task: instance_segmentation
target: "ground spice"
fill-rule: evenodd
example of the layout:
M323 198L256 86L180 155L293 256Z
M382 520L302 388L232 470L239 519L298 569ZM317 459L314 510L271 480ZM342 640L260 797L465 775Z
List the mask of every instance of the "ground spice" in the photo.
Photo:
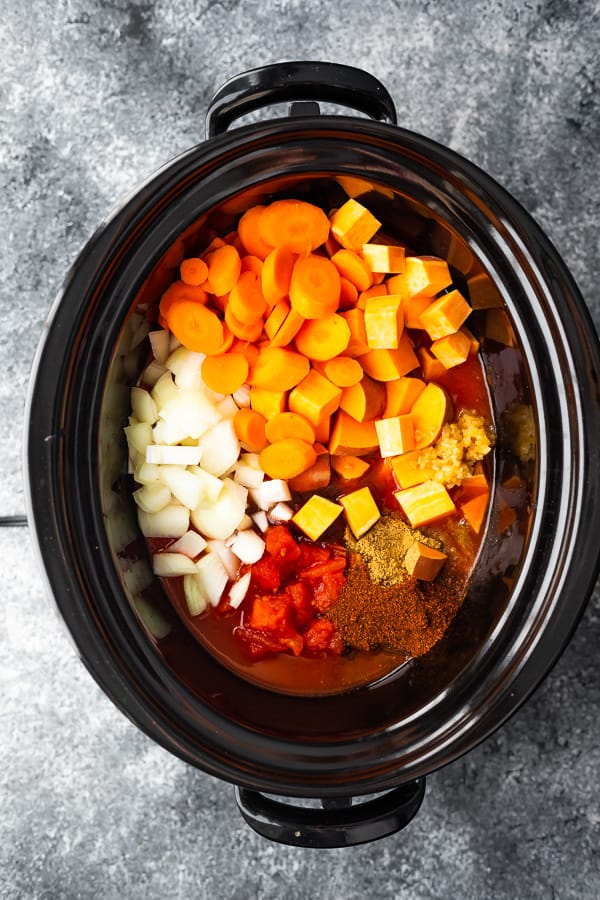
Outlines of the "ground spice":
M366 565L372 582L379 585L398 585L411 578L404 565L405 554L415 542L419 541L435 549L442 549L442 542L426 535L420 531L412 528L397 515L384 515L367 533L357 541L348 527L345 532L344 541L349 552L359 554Z
M463 573L457 572L455 566L451 566L431 584L408 578L399 585L385 586L373 583L367 566L357 554L351 560L346 580L338 600L327 613L338 629L347 646L361 650L370 650L380 648L404 651L412 657L419 657L426 653L441 639L464 599L466 580Z

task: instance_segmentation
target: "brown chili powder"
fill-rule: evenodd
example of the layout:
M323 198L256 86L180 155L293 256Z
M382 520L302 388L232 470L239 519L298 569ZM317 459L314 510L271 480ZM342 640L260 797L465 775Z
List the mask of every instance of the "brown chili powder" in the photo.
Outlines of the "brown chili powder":
M358 555L354 555L351 559L346 581L337 601L326 614L336 625L348 647L364 650L380 648L405 651L414 658L426 653L441 639L461 604L465 593L465 579L450 566L434 583L422 582L410 577L399 585L385 586L372 583L368 568Z

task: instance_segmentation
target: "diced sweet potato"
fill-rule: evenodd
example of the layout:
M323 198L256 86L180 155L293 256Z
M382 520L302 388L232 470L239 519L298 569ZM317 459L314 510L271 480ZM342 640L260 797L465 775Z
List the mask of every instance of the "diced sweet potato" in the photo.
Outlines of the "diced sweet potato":
M465 501L460 503L460 510L463 515L476 533L479 533L485 517L489 499L489 493L486 492L475 496ZM512 522L516 517L512 509L513 517ZM512 508L506 507L510 510Z
M377 522L380 517L380 512L368 486L357 490L340 498L340 502L344 509L347 521L356 539L358 539L362 536Z
M405 248L400 246L372 243L365 243L362 248L362 255L367 262L372 272L393 273L403 273L405 266Z
M422 347L418 349L418 356L421 368L425 381L436 381L444 375L446 370L442 362L434 357L428 348Z
M502 309L489 309L486 314L485 334L489 338L507 346L515 346L516 341L513 328L507 313Z
M331 430L329 445L329 453L339 455L351 454L357 456L365 455L378 447L378 441L374 421L370 420L360 423L340 409L336 415L334 424Z
M433 341L437 340L457 331L465 321L470 313L471 308L459 291L455 289L434 300L420 315L420 321L422 326L427 332Z
M444 518L454 513L456 508L445 487L437 482L433 481L427 481L413 487L395 492L395 496L400 506L407 517L412 527L418 528Z
M346 412L359 422L376 418L381 415L386 401L386 386L380 382L376 381L365 374L360 382L343 390L340 402L340 408Z
M493 281L484 271L468 279L467 284L471 306L475 309L501 308L503 304L501 295Z
M343 478L347 480L352 480L360 477L368 471L370 464L356 456L352 455L347 455L343 456L334 456L330 457L331 467Z
M409 574L418 579L426 581L433 581L439 573L447 558L447 555L418 541L416 541L409 549L404 558L404 564Z
M374 349L361 356L359 360L365 372L376 380L385 382L394 380L412 371L420 364L415 354L410 340L406 332L403 332L397 349Z
M376 420L375 425L379 444L381 458L393 457L402 454L415 448L415 440L413 419L409 413L404 415Z
M448 419L451 405L448 396L443 388L431 381L419 396L411 410L411 414L414 423L415 441L415 449L422 449L432 444L438 437L444 424Z
M357 252L361 250L364 243L368 243L382 225L365 206L351 198L330 216L332 234L343 247Z
M367 298L364 311L367 342L370 349L397 349L403 329L404 317L401 298L397 295L387 295Z
M411 297L403 299L403 306L405 327L415 329L424 329L420 317L423 312L430 306L432 302L431 298L425 297Z
M290 410L301 414L315 427L319 425L338 408L343 391L314 369L313 368L304 379L289 394L288 402Z
M340 316L345 319L350 329L351 334L349 343L345 351L345 355L355 358L363 355L369 351L364 320L364 311L358 308L354 308L340 313Z
M333 523L343 511L343 507L315 493L309 499L293 517L292 521L312 540L316 541Z
M405 271L408 296L423 296L432 297L451 284L452 279L446 261L435 257L410 257L406 257Z
M419 395L422 393L426 386L425 382L420 379L412 377L403 376L399 379L385 383L386 395L386 403L382 414L384 418L405 414L410 412Z
M471 343L468 337L459 330L452 334L432 342L430 350L435 357L440 360L446 369L452 368L465 362L470 354Z
M420 450L413 450L405 453L391 459L391 463L395 478L400 488L403 489L409 488L429 480L432 478L433 472L428 468L419 466Z
M286 408L287 392L283 391L272 391L262 388L253 386L250 390L250 402L251 408L257 411L267 420L271 418L277 413L284 411Z

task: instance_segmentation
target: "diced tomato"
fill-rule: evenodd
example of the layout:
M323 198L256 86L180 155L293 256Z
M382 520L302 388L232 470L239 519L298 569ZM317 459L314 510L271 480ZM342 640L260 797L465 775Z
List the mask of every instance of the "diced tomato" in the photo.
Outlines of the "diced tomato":
M270 555L266 554L251 567L251 582L261 589L274 592L278 590L281 580L280 573L273 559Z
M329 649L336 630L335 626L331 621L321 618L314 621L309 628L304 634L304 646L307 651L313 653L325 652Z
M322 579L325 575L332 574L339 572L343 572L346 566L346 560L339 557L337 558L328 560L324 562L319 562L301 570L298 575L302 579Z
M300 548L287 528L282 525L278 525L268 529L265 536L266 550L271 556L281 572L289 572L294 568L293 564L300 557Z
M253 601L249 618L249 626L252 628L275 632L279 634L289 634L294 630L290 615L291 609L291 598L284 594L277 595L258 595Z
M266 658L271 655L283 652L289 648L287 646L283 646L278 638L274 635L254 628L237 626L234 630L234 635L244 646L249 657L254 661Z
M313 617L314 611L312 604L312 594L307 584L303 582L292 582L286 588L286 592L291 598L293 614L297 626L301 628L309 623Z
M300 552L298 559L298 569L302 569L314 564L327 561L330 557L330 550L323 546L305 541L301 541L299 545Z
M343 573L339 572L325 573L320 581L316 584L313 590L314 605L317 610L322 613L328 610L338 598L345 580Z

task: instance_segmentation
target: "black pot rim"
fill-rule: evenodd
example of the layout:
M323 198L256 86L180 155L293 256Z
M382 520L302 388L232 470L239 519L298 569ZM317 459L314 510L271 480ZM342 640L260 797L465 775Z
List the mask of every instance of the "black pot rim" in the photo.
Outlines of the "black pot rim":
M449 149L398 127L341 116L268 122L239 129L188 150L150 177L109 217L82 251L53 306L34 364L26 412L26 463L28 515L49 587L86 666L105 692L139 727L173 753L228 781L288 795L339 795L341 783L348 792L363 793L383 789L427 773L456 759L490 734L524 702L557 660L578 622L594 584L600 563L600 549L582 527L597 509L600 495L600 450L592 438L600 432L598 390L600 355L593 325L580 294L554 247L521 206L484 172ZM79 360L72 351L78 333L86 329L87 300L110 282L127 251L135 249L134 230L164 214L160 247L157 257L185 226L176 216L177 194L202 173L208 178L280 141L293 146L302 137L303 143L362 139L378 149L393 144L404 159L426 159L430 170L469 194L475 204L485 204L490 226L538 286L553 317L550 339L561 345L556 365L568 365L569 382L558 399L569 434L562 434L569 476L561 486L565 508L552 510L560 518L562 539L555 549L545 586L552 598L532 609L530 630L510 658L494 659L492 636L485 650L488 660L488 679L480 685L466 672L462 681L463 712L415 747L412 758L401 765L386 756L388 734L378 734L381 763L344 768L347 753L356 753L356 742L298 745L252 733L206 709L206 727L214 732L200 753L195 738L180 721L172 723L161 704L144 687L138 676L108 653L103 625L82 611L81 597L90 588L74 542L66 494L64 426L70 382ZM337 170L361 175L349 164ZM104 336L98 335L95 346L101 349ZM569 441L577 439L576 453Z

